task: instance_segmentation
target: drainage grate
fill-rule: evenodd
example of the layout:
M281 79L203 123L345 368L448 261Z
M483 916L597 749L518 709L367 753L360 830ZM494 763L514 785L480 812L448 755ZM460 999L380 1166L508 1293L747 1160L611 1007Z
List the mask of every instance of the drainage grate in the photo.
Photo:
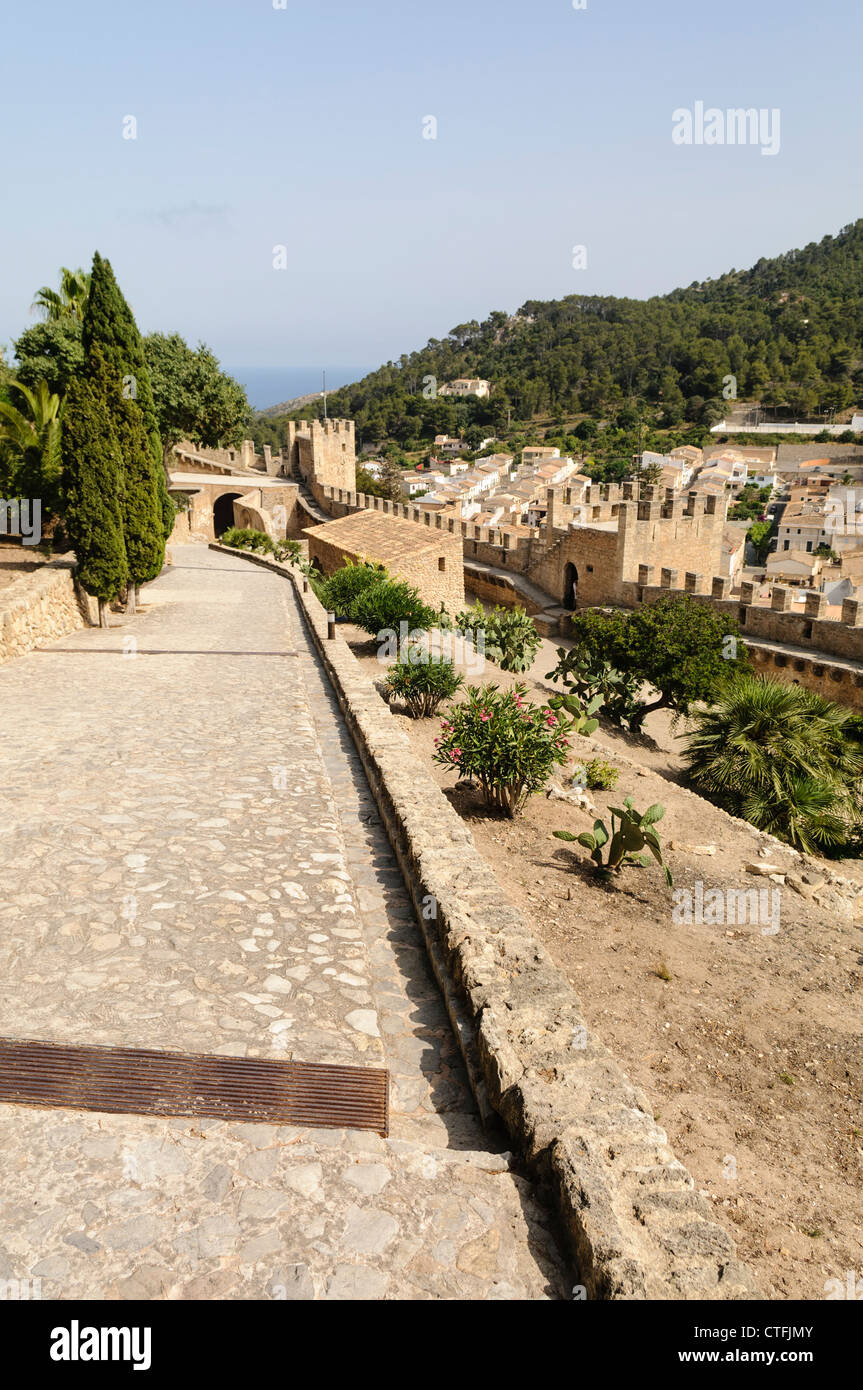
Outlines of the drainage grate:
M380 1069L106 1047L67 1045L41 1041L0 1039L0 1102L123 1113L205 1117L218 1119L375 1130L386 1137L388 1130L388 1070Z

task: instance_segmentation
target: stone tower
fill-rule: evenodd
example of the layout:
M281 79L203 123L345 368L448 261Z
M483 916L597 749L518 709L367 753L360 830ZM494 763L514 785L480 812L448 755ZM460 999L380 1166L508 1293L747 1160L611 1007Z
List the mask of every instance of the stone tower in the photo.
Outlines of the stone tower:
M314 482L320 485L354 491L356 487L355 425L353 421L337 419L325 421L287 421L287 442L283 449L284 470L288 475L304 482L309 486Z

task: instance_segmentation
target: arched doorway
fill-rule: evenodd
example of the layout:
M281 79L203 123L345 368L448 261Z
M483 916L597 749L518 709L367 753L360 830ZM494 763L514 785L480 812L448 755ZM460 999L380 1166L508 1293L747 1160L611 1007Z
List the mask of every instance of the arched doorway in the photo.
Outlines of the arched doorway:
M569 562L565 565L564 576L563 606L571 610L575 608L577 591L578 575L577 569L573 563Z
M243 495L238 492L222 494L213 503L213 525L214 535L217 539L230 527L234 525L233 503Z

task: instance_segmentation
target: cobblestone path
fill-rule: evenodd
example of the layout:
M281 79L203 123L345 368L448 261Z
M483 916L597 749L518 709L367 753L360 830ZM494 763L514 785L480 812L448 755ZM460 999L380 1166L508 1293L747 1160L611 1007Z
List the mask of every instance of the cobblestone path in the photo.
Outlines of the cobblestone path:
M350 737L308 641L290 584L240 559L188 546L174 550L175 566L146 591L146 609L123 627L82 631L0 668L0 874L0 1036L389 1066L393 1130L387 1141L367 1132L122 1116L0 1105L0 1280L40 1280L42 1298L553 1298L567 1295L567 1275L554 1241L551 1217L508 1154L483 1134L412 911Z

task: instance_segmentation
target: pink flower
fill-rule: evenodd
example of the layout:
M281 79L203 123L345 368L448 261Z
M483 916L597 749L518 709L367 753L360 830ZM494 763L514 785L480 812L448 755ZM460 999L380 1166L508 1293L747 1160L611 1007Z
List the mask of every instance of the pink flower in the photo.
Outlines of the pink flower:
M481 722L486 722L490 720L491 716L488 712L483 712L480 716Z

